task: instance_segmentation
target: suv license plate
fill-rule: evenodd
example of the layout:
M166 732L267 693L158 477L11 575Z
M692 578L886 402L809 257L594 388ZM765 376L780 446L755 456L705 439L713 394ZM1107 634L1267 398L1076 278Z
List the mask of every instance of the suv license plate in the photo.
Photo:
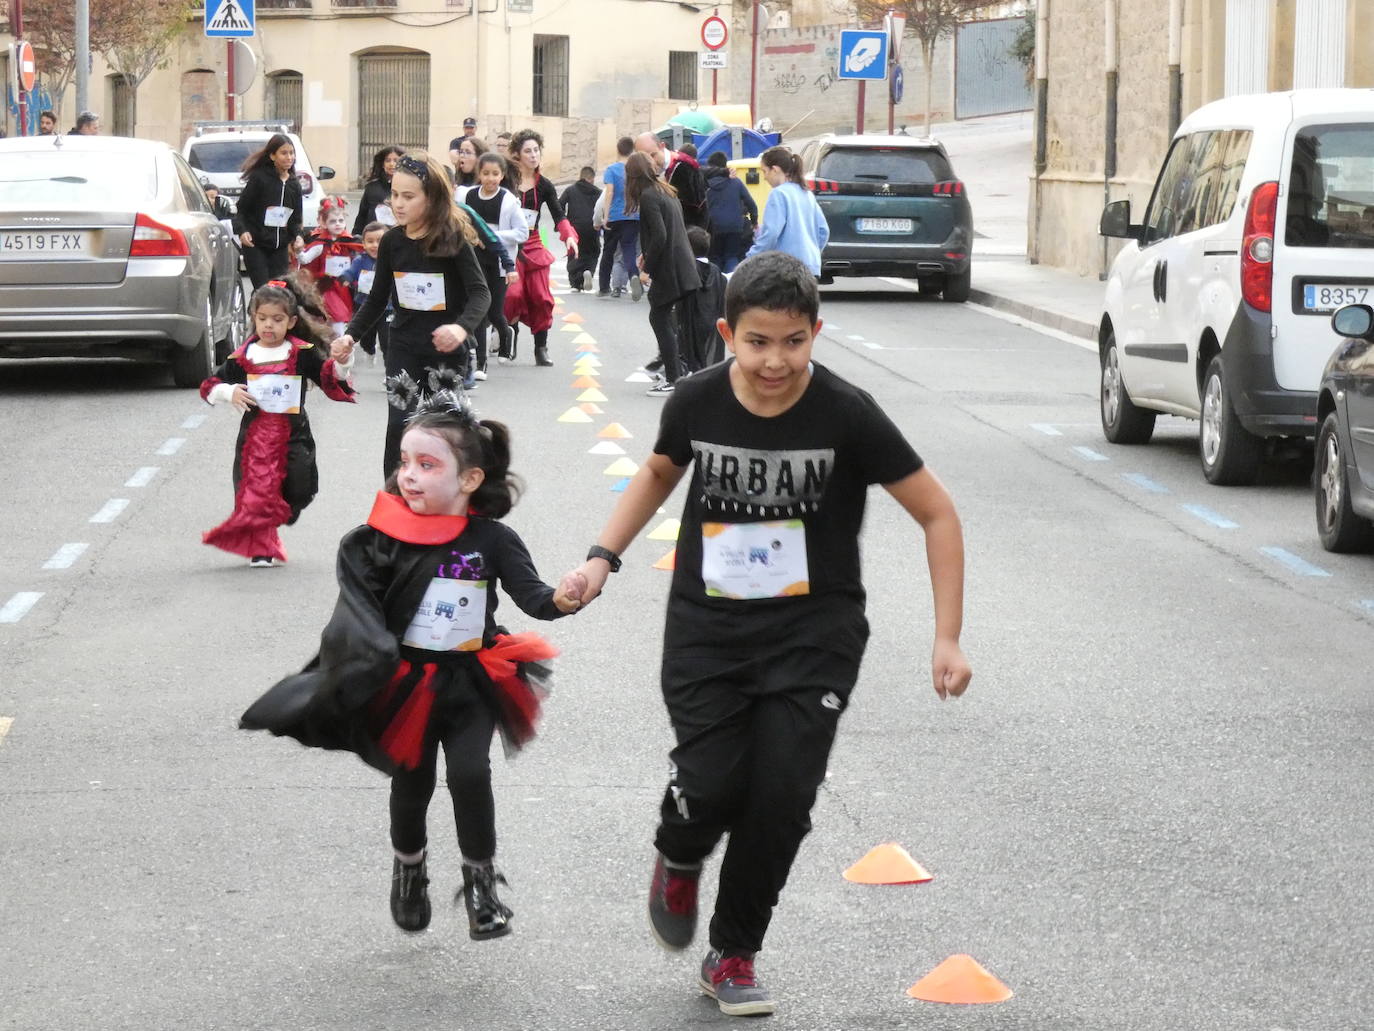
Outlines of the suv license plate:
M914 229L914 220L909 218L885 218L864 217L856 219L856 229L862 233L911 233Z
M1309 284L1304 287L1303 307L1307 312L1328 313L1347 305L1370 303L1374 288L1367 286L1332 284Z
M0 230L0 262L19 261L67 260L85 258L89 252L89 233L85 231L56 230Z

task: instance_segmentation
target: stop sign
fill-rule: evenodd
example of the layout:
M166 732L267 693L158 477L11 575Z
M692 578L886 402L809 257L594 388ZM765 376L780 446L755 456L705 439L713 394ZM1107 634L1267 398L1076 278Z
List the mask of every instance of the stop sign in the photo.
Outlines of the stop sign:
M15 45L15 56L20 90L26 93L32 91L36 78L36 63L34 51L31 43L24 41L18 41Z

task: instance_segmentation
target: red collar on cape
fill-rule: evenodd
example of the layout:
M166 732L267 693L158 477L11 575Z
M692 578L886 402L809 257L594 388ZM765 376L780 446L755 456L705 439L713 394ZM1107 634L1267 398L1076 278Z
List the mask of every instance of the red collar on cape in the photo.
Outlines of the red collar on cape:
M388 536L405 543L424 545L439 545L453 540L464 532L468 523L468 516L449 516L419 515L413 512L401 497L384 491L378 491L366 524Z

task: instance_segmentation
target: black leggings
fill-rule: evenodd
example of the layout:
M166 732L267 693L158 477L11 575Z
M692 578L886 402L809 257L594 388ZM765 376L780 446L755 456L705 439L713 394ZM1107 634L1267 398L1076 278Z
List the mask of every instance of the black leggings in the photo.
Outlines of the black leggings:
M497 332L500 355L509 357L512 331L504 315L504 306L507 287L505 277L498 266L488 267L484 262L483 267L484 276L491 295L491 302L486 315L474 334L473 343L477 369L485 371L487 364L486 330L489 325Z
M669 383L675 382L680 373L678 337L677 338L678 322L674 309L676 300L661 304L651 304L649 312L649 321L657 340L659 357L663 365L663 374Z
M496 849L495 814L491 782L489 753L496 722L490 708L471 686L461 685L462 700L445 699L443 716L432 720L421 760L415 770L401 770L392 775L390 798L390 830L393 849L404 854L414 854L427 846L426 813L437 783L437 757L441 744L445 753L446 781L451 796L459 846L464 859L480 862L493 859Z
M389 378L405 371L424 393L430 393L429 374L431 369L449 369L455 372L461 380L465 375L469 346L464 346L452 352L440 353L430 350L418 353L393 337L386 348L384 355L386 373ZM399 463L400 445L406 422L414 413L414 403L403 410L390 404L388 398L387 411L387 426L383 460L383 480L389 477Z
M281 277L287 272L289 265L288 245L284 242L280 247L271 249L260 246L242 246L243 262L255 291L270 280Z

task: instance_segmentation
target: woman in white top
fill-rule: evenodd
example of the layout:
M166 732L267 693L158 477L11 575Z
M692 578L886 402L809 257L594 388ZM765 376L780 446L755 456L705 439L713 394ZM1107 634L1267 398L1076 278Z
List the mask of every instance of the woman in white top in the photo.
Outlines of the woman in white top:
M478 186L458 187L455 191L455 199L476 213L496 234L514 262L530 231L518 200L502 183L506 175L506 163L500 155L488 152L478 159L477 168ZM506 287L517 280L518 274L513 272L503 278L497 263L491 262L483 268L492 297L487 317L475 336L485 350L485 325L489 324L497 331L499 345L498 358L502 363L514 360L513 334L504 314ZM474 378L485 379L485 355L479 355L478 371Z

